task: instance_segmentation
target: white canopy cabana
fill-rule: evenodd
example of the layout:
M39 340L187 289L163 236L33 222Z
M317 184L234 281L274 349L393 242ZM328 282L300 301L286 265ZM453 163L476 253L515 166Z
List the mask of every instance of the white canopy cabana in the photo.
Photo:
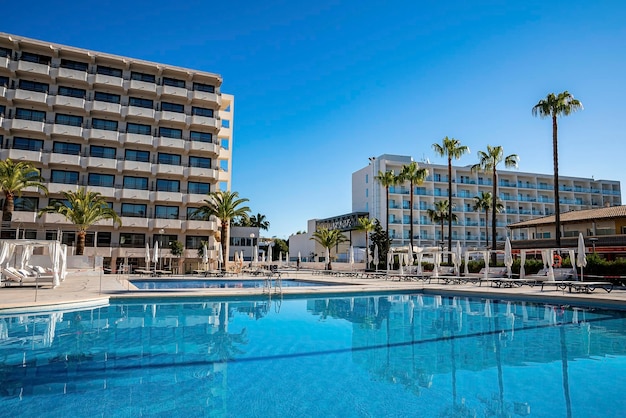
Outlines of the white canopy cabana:
M35 248L43 248L48 254L50 258L51 269L53 274L53 283L54 287L60 285L60 282L65 279L67 266L67 245L63 244L56 240L42 240L20 239L4 240L0 241L0 267L4 268L9 267L23 267L29 264L30 259L32 256Z

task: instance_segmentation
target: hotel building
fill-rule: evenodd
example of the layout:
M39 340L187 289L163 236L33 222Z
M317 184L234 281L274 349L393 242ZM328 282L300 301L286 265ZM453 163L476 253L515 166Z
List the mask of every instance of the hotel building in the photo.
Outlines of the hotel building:
M15 210L11 223L2 225L1 238L58 239L71 246L76 242L75 227L59 214L48 214L38 217L36 212L64 192L84 187L103 194L122 219L122 227L114 226L111 221L101 222L88 231L85 255L104 257L104 266L143 265L146 242L152 247L156 241L163 250L161 257L168 259L168 242L179 241L184 245L185 270L196 267L200 242L207 241L215 259L215 235L219 228L218 221L203 221L193 216L194 210L201 206L208 193L219 190L230 190L234 96L221 93L222 78L215 74L71 47L0 33L0 158L32 162L40 170L49 191L49 196L28 189L15 203Z
M385 155L370 159L370 164L352 174L352 211L367 211L371 217L379 219L383 228L387 228L387 220L393 247L410 244L410 211L413 211L414 234L413 243L418 246L439 246L440 241L445 240L447 245L448 229L447 220L444 225L444 236L442 236L440 223L433 223L428 215L428 209L434 209L434 202L448 199L448 166L419 162L420 168L427 168L430 173L422 185L415 185L413 208L410 207L410 186L408 182L390 188L388 208L386 204L386 191L375 178L379 172L393 171L397 176L404 165L413 161L411 156ZM512 171L498 170L498 197L504 208L497 216L497 241L504 241L507 234L506 225L554 214L555 210L553 187L553 175ZM452 166L452 197L453 213L459 218L453 223L452 240L461 242L462 247L485 247L485 213L474 210L475 196L492 191L492 173L472 172L469 166ZM560 213L576 210L616 206L621 205L621 193L619 181L560 176ZM520 240L553 237L554 231L542 231L540 236L527 236L529 230L513 229L511 239ZM491 237L491 211L488 226Z

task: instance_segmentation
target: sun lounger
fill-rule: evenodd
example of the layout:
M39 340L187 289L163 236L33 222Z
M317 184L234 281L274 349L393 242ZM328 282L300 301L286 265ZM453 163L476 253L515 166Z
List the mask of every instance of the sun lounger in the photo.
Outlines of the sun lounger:
M570 293L575 292L589 293L593 292L597 288L602 288L608 293L612 292L614 285L610 282L595 282L573 281L545 281L541 283L541 290L544 291L544 286L549 285L554 286L558 289L564 291L568 288Z
M2 270L2 273L6 280L17 283L21 286L25 284L34 284L36 285L49 284L53 283L54 277L53 275L29 275L27 271L22 272L12 267L7 267ZM5 285L9 285L7 282Z
M142 275L151 275L153 272L151 270L141 269L136 269L135 268L134 273L144 276Z

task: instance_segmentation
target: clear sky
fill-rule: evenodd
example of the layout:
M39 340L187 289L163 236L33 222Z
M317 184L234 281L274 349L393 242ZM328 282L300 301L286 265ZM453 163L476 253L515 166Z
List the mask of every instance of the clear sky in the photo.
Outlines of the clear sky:
M519 171L553 173L551 122L531 116L531 108L549 93L567 90L583 103L585 109L559 121L560 175L620 180L626 188L626 122L626 4L623 0L427 1L220 1L34 1L23 3L15 1L4 4L0 31L53 42L222 74L222 91L235 96L232 190L247 198L253 213L265 214L271 225L267 235L282 238L305 228L307 219L328 217L351 212L351 174L368 164L368 158L386 153L412 156L418 161L428 158L432 163L447 163L432 153L432 144L447 136L456 138L473 151L457 162L460 166L477 163L476 152L490 145L502 145L506 154L519 154Z

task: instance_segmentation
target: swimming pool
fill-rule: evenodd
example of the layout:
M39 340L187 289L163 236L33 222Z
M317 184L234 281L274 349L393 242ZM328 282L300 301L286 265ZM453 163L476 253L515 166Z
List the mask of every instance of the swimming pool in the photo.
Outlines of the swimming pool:
M130 282L139 289L176 289L199 288L262 288L266 285L266 281L262 279L166 279L152 280L146 279L134 279ZM291 279L281 279L280 283L282 287L329 286L337 285L336 283L308 281ZM277 280L269 280L273 290L277 285Z
M513 416L554 417L622 416L626 406L623 388L626 381L626 316L625 312L531 303L408 294L277 299L220 300L204 299L119 301L107 306L42 314L13 314L0 312L0 392L2 408L0 414L8 416L178 416L342 416Z

